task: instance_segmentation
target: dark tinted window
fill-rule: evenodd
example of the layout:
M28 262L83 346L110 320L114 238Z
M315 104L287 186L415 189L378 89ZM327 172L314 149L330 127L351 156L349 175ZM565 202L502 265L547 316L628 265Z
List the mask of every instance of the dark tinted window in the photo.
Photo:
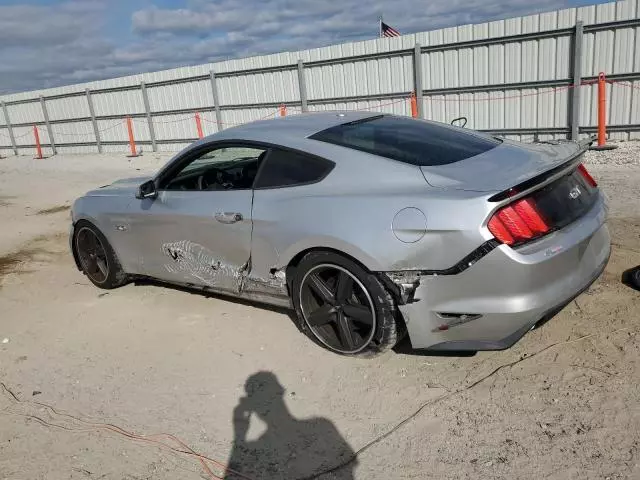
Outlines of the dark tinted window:
M259 175L255 188L260 188L290 186L314 182L318 181L325 177L334 166L333 162L318 158L289 151L274 149L268 154L263 167Z
M485 152L500 144L499 140L471 132L467 132L444 125L416 120L404 117L385 115L332 127L313 135L313 139L335 144L420 166L429 166L453 163Z

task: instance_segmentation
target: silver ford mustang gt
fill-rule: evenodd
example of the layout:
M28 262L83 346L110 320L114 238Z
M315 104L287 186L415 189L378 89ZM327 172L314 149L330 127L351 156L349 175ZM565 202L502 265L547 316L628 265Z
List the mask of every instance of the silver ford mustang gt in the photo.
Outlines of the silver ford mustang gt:
M70 244L77 265L97 287L110 289L141 277L295 309L299 328L319 345L343 355L371 355L389 349L407 332L413 348L436 350L496 350L510 347L529 330L547 320L593 283L603 270L610 255L610 237L605 222L607 208L601 191L580 160L588 143L522 144L443 124L396 116L353 112L312 113L256 122L213 134L183 149L153 177L121 180L87 193L73 204Z

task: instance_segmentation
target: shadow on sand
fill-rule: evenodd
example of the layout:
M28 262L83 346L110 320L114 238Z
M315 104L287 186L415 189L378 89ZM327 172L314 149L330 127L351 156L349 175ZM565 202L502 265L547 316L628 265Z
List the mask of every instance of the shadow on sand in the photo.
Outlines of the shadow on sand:
M338 431L330 420L320 417L314 417L306 419L297 419L292 416L284 401L285 389L272 372L262 371L249 376L245 384L245 396L241 397L233 412L234 440L228 463L228 468L224 478L229 480L252 479L308 479L315 478L325 472L354 458L354 451ZM322 477L346 480L352 480L357 463L355 459L342 468ZM250 424L254 416L263 422L266 429L255 438L248 438Z

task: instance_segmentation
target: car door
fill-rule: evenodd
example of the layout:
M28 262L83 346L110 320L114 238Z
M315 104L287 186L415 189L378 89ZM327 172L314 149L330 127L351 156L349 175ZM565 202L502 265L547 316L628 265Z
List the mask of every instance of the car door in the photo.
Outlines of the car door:
M280 255L288 252L293 245L303 245L310 237L316 241L328 231L326 220L340 212L332 212L324 200L332 192L318 185L332 170L335 166L334 162L314 155L281 147L273 147L264 161L254 186L252 250L252 268L250 278L255 281L266 283L265 279L278 280L273 278L273 266L282 265Z
M149 276L171 282L197 285L221 291L239 292L242 275L247 268L251 252L252 212L252 185L259 163L264 156L265 149L239 144L230 145L226 144L204 148L191 153L174 168L170 168L166 176L156 179L157 197L137 200L131 228L140 244L142 270Z

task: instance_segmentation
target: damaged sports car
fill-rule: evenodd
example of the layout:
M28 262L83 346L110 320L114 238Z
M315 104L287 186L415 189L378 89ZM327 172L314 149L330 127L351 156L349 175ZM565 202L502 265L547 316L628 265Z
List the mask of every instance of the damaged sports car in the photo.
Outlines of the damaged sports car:
M588 142L551 142L544 144L523 144L448 125L398 116L353 112L324 112L260 121L225 130L195 142L174 157L154 177L121 180L87 193L73 204L70 244L77 265L97 287L111 289L141 277L295 309L300 330L321 346L339 354L371 356L391 348L407 332L413 348L436 350L496 350L510 347L528 331L546 321L599 278L610 256L610 236L605 223L607 207L597 184L580 161Z

